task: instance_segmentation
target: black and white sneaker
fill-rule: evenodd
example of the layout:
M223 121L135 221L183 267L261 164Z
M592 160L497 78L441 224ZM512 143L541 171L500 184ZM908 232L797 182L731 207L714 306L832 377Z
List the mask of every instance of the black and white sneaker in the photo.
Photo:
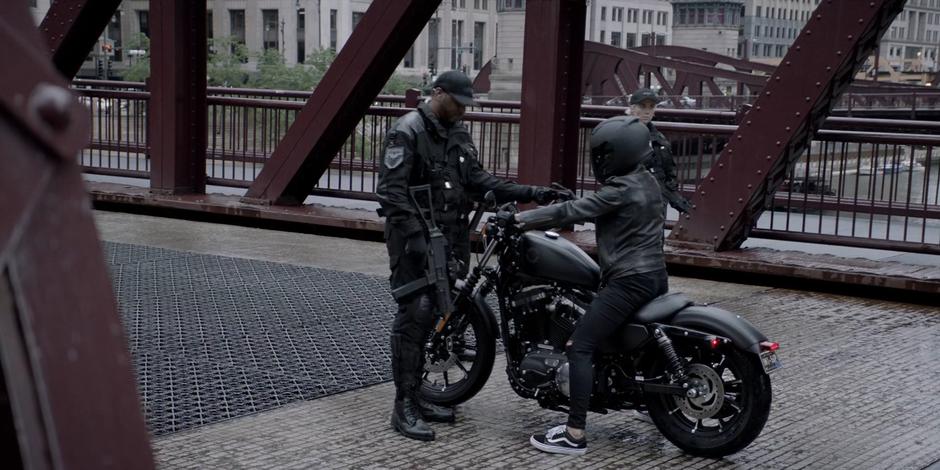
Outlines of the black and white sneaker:
M530 442L533 446L542 451L552 453L572 455L583 455L586 451L586 438L576 439L569 434L566 429L566 425L560 425L550 429L543 434L536 434L531 436Z

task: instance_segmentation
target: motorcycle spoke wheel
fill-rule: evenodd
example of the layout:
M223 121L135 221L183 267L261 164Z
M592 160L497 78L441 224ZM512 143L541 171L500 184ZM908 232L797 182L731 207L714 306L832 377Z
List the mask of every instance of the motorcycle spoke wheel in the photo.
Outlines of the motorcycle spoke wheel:
M719 457L739 451L752 442L759 434L765 424L770 411L771 393L769 378L764 372L757 358L735 349L728 348L720 352L714 351L690 350L695 348L686 346L679 354L686 359L686 368L689 382L698 394L694 397L652 393L647 395L647 403L651 417L659 430L676 446L693 455ZM655 366L661 371L664 365Z

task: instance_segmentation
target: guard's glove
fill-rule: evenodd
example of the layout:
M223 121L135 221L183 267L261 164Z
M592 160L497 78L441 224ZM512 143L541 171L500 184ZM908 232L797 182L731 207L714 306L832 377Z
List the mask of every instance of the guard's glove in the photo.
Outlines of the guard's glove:
M557 191L557 200L563 201L567 201L576 199L576 195L575 192L565 187L559 183L554 182L551 184L551 188Z
M408 237L405 244L405 253L410 256L422 256L426 254L428 250L428 245L424 235L421 231L418 231Z
M546 187L534 186L533 189L533 201L540 205L545 205L555 200L559 197L559 192L551 188Z
M674 197L669 199L669 204L675 209L681 213L689 213L692 208L691 202L678 194Z

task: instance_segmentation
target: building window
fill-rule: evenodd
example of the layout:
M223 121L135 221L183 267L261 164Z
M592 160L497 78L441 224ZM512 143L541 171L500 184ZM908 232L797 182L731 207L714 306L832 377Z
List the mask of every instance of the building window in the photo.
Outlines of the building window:
M762 15L762 6L756 6L755 17L760 18Z
M665 45L666 43L666 36L663 34L657 34L656 37L656 45Z
M606 31L602 30L600 32L599 42L604 43L606 43Z
M627 33L626 38L626 46L627 48L631 48L636 47L636 34L634 33Z
M637 23L638 19L639 10L631 8L632 9L628 9L628 20L626 20L630 23Z
M428 53L427 61L429 70L432 75L436 75L440 32L440 22L438 18L433 18L429 21L428 28L428 48L427 55Z
M403 68L414 68L414 45L412 45L407 52L404 57L403 62Z
M643 24L652 24L652 15L653 11L649 10L643 10Z
M601 9L601 19L602 21L606 21L606 7L602 6Z
M619 47L621 47L621 41L622 37L620 32L611 32L611 45Z
M305 10L302 8L297 10L297 63L305 63Z
M482 68L483 64L485 37L485 22L474 22L474 33L473 52L474 62L473 66L474 70L478 70Z
M149 38L149 10L137 10L137 14L139 29L141 33Z
M623 22L623 15L624 9L621 7L612 7L611 12L611 20L617 22Z
M235 53L238 44L245 45L245 10L229 10L230 22L230 33L232 40L231 49L231 53Z
M337 48L337 9L330 9L330 48L335 52Z
M352 15L352 29L355 30L355 29L358 25L362 19L364 15L364 12L353 12Z
M752 56L756 57L759 56L759 46L758 44L754 44L752 49Z
M460 54L460 47L462 43L464 23L464 20L452 20L452 30L451 53L451 68L455 70L461 70L463 65L462 62L462 54Z
M271 49L278 50L278 10L266 9L261 11L262 13L262 33L263 49L266 50Z

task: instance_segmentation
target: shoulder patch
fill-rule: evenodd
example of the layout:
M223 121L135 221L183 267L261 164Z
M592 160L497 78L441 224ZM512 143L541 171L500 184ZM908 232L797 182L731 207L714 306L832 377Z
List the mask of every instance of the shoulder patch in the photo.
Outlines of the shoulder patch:
M401 165L404 159L404 147L399 145L397 146L390 146L386 149L384 157L384 162L385 166L389 169L394 169Z

